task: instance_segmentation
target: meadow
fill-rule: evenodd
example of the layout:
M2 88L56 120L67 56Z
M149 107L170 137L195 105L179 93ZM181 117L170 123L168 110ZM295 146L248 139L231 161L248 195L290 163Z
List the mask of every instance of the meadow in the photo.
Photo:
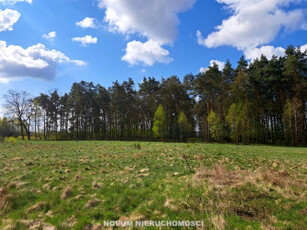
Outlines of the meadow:
M202 220L206 226L197 229L307 229L307 148L264 146L255 146L224 144L136 142L86 141L56 142L38 141L19 141L15 143L0 143L0 229L104 229L102 221L111 220Z

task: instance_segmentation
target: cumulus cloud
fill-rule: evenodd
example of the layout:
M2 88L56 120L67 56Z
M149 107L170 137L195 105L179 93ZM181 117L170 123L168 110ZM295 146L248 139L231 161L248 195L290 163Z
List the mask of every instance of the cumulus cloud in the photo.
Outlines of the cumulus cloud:
M134 33L138 33L148 38L156 41L162 44L173 42L177 34L177 26L179 23L178 13L183 12L191 8L194 4L196 0L167 0L169 1L161 0L148 1L140 0L100 0L99 7L106 9L105 17L104 19L108 24L111 30L118 31L125 34Z
M226 45L232 46L240 50L242 50L248 59L254 59L261 56L262 53L271 59L273 55L278 56L284 56L284 48L280 47L267 46L265 45L273 41L281 29L291 30L302 29L305 22L304 13L303 9L285 10L291 3L297 2L297 0L251 0L216 0L218 3L225 4L232 14L229 18L222 21L221 25L217 26L215 31L204 38L199 30L196 33L198 44L210 48Z
M269 60L274 56L278 57L282 57L285 56L285 49L281 47L267 46L263 46L259 48L256 48L246 49L244 53L247 59L255 60L257 58L259 59L261 56L262 55L266 56Z
M301 52L307 52L307 44L303 45L299 48L301 48Z
M218 65L220 71L222 71L223 70L225 66L225 62L220 61L216 60L211 60L210 63L211 68L214 64L214 63Z
M48 41L51 42L53 42L56 37L56 32L54 31L50 32L48 34L44 34L42 37Z
M12 5L18 2L27 2L31 4L32 2L32 0L0 0L0 3L7 5Z
M164 63L168 63L172 61L172 58L168 57L169 53L169 51L164 49L160 46L158 42L151 40L148 41L144 43L135 40L128 43L126 49L126 53L122 58L122 60L127 62L132 65L141 64L147 65L148 66L152 66L155 62Z
M202 46L206 46L205 42L205 38L203 37L201 32L199 31L201 30L197 30L196 35L198 44Z
M96 19L87 17L82 20L83 21L76 22L76 25L79 26L83 28L93 28L91 29L97 28L96 23L95 25L95 20Z
M96 44L98 40L97 37L93 37L89 35L87 35L83 37L75 37L71 40L74 42L80 42L82 46L88 46L90 44Z
M196 0L167 0L169 1L161 0L147 1L141 0L100 0L99 7L106 10L104 20L108 25L110 31L118 32L126 35L133 34L138 34L148 39L147 41L143 43L134 41L128 43L126 51L130 51L121 60L127 61L133 59L135 63L149 65L147 64L153 65L152 61L157 62L168 62L172 59L165 56L166 50L161 46L168 44L172 44L174 41L178 32L177 29L179 22L178 14L188 10L193 6ZM155 53L152 47L149 51L147 45L154 44L163 55ZM146 56L131 58L132 54L136 53ZM141 48L141 50L130 50L133 48ZM144 52L145 46L148 49Z
M267 46L263 46L259 48L254 48L246 49L244 52L245 55L247 59L251 59L252 61L258 58L258 60L261 56L262 55L266 56L268 60L272 59L273 56L279 57L283 57L287 54L285 54L286 49L282 47ZM305 52L307 49L307 44L300 46L300 48L301 52Z
M214 64L217 64L219 68L220 72L221 71L223 70L225 66L225 62L220 61L216 60L212 60L211 59L210 64L209 66L213 67ZM200 73L204 73L209 70L209 68L203 67L200 68Z
M204 72L208 71L209 68L205 67L201 67L199 71L201 73L206 73Z
M17 11L9 9L1 10L0 8L0 33L1 31L5 31L7 30L12 31L13 29L13 25L18 21L20 17L20 13Z
M224 45L228 45L233 46L241 50L244 50L249 47L256 47L271 42L277 35L281 28L292 29L290 30L297 29L304 21L304 14L302 9L291 10L287 12L281 9L296 0L255 0L251 1L247 0L217 0L218 3L225 4L233 12L232 16L222 22L222 24L216 27L216 31L208 35L209 36L202 41L208 48Z
M54 49L52 50L47 49L43 44L39 44L29 47L25 49L20 46L10 45L8 47L6 41L0 41L0 82L7 82L11 80L27 77L37 78L47 80L53 79L56 75L56 68L58 63L73 63L79 66L85 65L84 61L76 60L72 60L63 53Z

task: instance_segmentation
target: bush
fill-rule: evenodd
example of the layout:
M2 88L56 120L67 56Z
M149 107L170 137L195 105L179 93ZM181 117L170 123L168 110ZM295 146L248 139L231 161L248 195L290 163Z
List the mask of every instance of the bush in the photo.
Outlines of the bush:
M18 140L14 137L9 137L7 141L8 143L15 144L17 141Z

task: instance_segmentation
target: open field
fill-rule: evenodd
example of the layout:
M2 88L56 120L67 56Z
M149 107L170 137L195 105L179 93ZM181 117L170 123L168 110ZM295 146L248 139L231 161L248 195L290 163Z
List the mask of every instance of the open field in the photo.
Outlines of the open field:
M0 144L0 229L100 229L104 220L203 220L206 226L202 229L307 229L307 148L300 148L261 146L244 146L216 144L192 144L120 142L21 142ZM194 172L191 173L182 155L185 154Z

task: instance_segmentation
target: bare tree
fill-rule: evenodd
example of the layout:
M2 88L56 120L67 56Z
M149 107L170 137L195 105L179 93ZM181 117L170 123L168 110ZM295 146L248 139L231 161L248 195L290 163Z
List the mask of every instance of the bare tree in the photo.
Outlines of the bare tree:
M18 120L18 123L20 127L21 133L23 140L25 139L25 135L24 132L25 132L28 138L29 141L30 139L30 121L32 106L31 98L30 94L24 91L18 92L20 91L9 90L7 94L5 95L4 96L5 102L4 107L6 110L6 112Z

